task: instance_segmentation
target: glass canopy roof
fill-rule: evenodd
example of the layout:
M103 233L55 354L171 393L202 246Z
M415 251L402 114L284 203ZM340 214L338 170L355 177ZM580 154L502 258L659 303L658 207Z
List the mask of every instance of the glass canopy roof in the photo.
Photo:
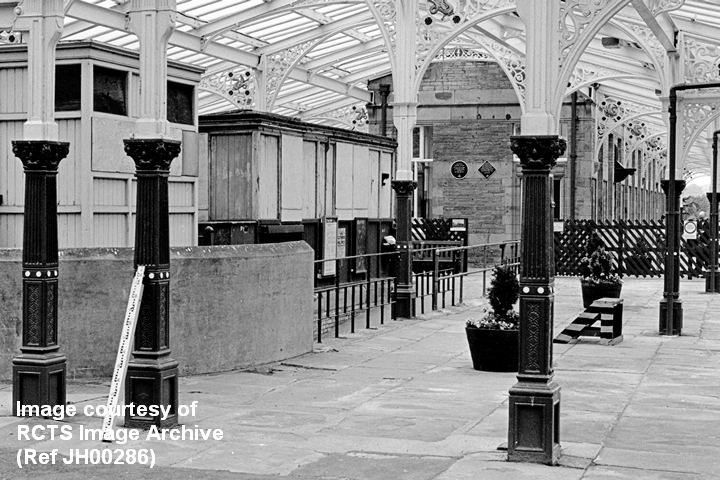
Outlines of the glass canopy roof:
M367 81L391 74L391 65L385 40L368 2L353 0L177 0L176 31L171 38L167 53L170 59L205 68L198 99L199 114L204 114L248 108L255 108L319 123L334 124L343 109L361 108L372 99ZM663 107L660 96L668 83L658 68L658 57L667 58L668 43L686 39L678 51L682 61L704 70L704 81L720 81L720 2L711 0L628 0L625 6L589 44L573 76L577 87L592 71L597 79L589 90L585 85L577 90L591 95L605 115L611 122L635 118L626 128L632 129L650 145L666 146L666 127L661 114ZM66 0L66 20L62 41L92 40L134 50L138 49L137 37L125 30L125 14L130 2L122 0ZM450 41L436 58L441 62L448 52L462 52L466 56L476 55L494 61L498 54L487 50L496 48L524 62L525 42L524 23L510 8L507 13L496 16L465 30ZM711 133L718 125L713 122L692 140L692 149L685 166L685 178L709 174ZM438 6L433 0L417 0L418 24L437 12ZM484 8L512 4L512 0L472 0ZM269 69L282 68L281 80L259 77L257 72ZM565 8L571 3L582 9L586 0L559 0ZM565 26L569 32L578 27L569 15ZM258 105L255 89L269 92ZM436 22L437 30L448 29L447 22ZM370 5L380 5L388 0L373 0ZM451 4L463 5L463 0L450 0ZM4 4L17 3L10 0L0 0ZM712 111L711 106L704 109L706 115Z

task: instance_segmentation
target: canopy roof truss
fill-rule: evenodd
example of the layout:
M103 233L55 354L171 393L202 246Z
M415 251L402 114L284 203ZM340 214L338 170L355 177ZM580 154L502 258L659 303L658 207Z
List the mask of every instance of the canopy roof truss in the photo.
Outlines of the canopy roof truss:
M241 109L255 109L299 117L308 121L359 128L366 123L364 105L373 99L367 87L368 80L392 73L396 40L393 19L396 5L406 0L177 0L176 27L169 41L168 58L205 68L197 104L201 114ZM663 101L671 84L669 57L678 54L686 82L720 80L720 5L714 0L603 0L618 12L590 39L570 77L567 94L578 91L630 105L641 105L644 109L628 128L649 128L647 136L662 137ZM525 26L514 10L515 0L415 0L417 21L416 88L428 63L455 57L498 62L507 74L523 107L526 45ZM139 41L127 28L128 0L65 0L66 17L62 41L91 40L137 50ZM720 115L715 98L704 107L683 108L688 126L697 125L698 132L685 128L683 145L694 172L710 172L708 141L714 116ZM559 26L566 49L561 51L563 67L572 46L593 23L584 14L581 0L563 0L564 18ZM18 0L0 0L0 42L10 42Z

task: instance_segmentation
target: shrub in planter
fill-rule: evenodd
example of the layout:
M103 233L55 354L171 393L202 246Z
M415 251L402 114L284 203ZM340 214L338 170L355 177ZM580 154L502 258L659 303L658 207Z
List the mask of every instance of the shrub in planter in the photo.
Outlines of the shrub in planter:
M615 273L612 264L612 254L606 251L601 239L599 245L595 243L591 240L588 244L587 253L580 261L581 284L584 308L588 308L594 301L600 298L619 298L622 286L622 281L619 275Z
M507 371L512 372L518 370L518 336L519 314L512 309L519 297L519 285L516 273L508 266L499 266L494 269L494 274L488 294L492 311L484 310L482 318L469 318L466 323L466 332L474 368L478 370L491 371Z

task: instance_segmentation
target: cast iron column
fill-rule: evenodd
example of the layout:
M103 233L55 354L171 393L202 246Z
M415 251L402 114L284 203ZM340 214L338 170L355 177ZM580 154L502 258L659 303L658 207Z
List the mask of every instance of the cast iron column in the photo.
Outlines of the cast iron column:
M58 270L57 193L57 174L59 162L69 154L69 142L39 141L12 141L13 152L23 163L25 175L25 191L22 280L23 286L23 322L21 354L13 358L13 415L17 415L17 401L24 405L64 405L66 401L66 357L59 353L58 334Z
M683 327L683 310L679 292L680 277L679 270L681 223L681 219L679 211L680 197L686 183L684 180L674 180L674 188L670 189L670 180L661 180L661 186L666 195L667 212L666 217L666 235L665 280L663 298L660 303L659 331L661 335L680 335ZM672 309L672 326L668 325L669 305Z
M134 342L133 359L128 365L125 390L126 394L125 404L146 405L168 405L172 406L170 416L164 420L159 417L126 417L125 427L147 428L152 425L167 427L177 425L178 385L178 362L170 357L169 333L170 265L168 187L168 176L171 163L180 153L181 142L155 139L125 139L125 152L135 161L137 182L137 205L134 264L146 266L143 292Z
M709 255L709 263L706 276L706 293L720 293L720 273L718 270L718 207L717 184L718 141L720 131L713 132L713 147L711 192L706 194L710 204L710 228Z
M413 301L415 294L412 278L412 249L411 226L411 213L413 193L417 186L417 182L410 180L396 180L392 182L392 187L395 191L397 204L396 211L396 225L397 243L399 256L398 267L396 271L396 313L398 317L407 318L414 318Z
M520 297L520 337L518 382L510 389L509 410L508 457L509 461L517 461L556 464L560 454L559 434L560 388L553 380L552 358L554 290L554 278L555 274L552 199L553 180L551 171L566 148L565 140L553 135L544 136L511 136L511 149L520 159L523 177L522 206Z

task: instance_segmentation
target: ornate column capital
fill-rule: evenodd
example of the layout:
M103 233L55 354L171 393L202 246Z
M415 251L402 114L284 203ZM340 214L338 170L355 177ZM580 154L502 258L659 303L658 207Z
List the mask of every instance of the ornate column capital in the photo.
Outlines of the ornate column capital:
M511 151L520 158L520 162L523 168L533 170L548 169L554 167L558 158L565 153L567 145L566 140L554 135L539 135L535 136L511 136Z
M393 180L391 183L392 188L393 188L398 196L411 196L417 187L417 182L410 180Z
M686 184L686 180L675 180L675 195L679 196L685 188ZM669 190L670 181L666 179L660 181L661 187L666 196Z
M24 168L26 172L37 171L56 172L58 168L60 161L69 155L69 142L63 142L39 140L22 140L20 141L12 141L12 150L14 155L22 161Z
M124 141L126 154L134 160L138 172L149 171L169 171L172 161L180 154L181 148L181 141L157 139L126 139Z

